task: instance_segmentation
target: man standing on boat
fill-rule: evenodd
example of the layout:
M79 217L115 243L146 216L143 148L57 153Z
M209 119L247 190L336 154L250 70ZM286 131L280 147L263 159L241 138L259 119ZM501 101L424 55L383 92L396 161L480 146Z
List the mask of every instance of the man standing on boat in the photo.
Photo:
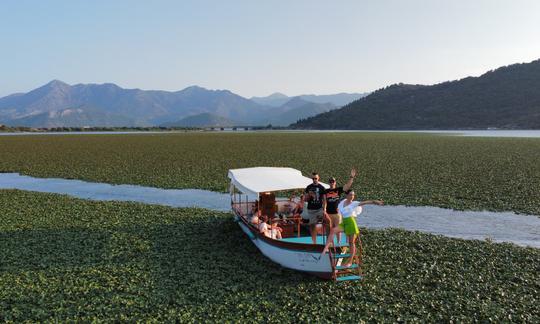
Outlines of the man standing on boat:
M313 172L312 177L313 183L308 185L305 190L304 199L307 203L307 209L302 216L304 223L308 223L313 243L316 244L317 233L317 229L316 227L318 222L323 220L325 213L323 208L323 204L326 205L325 194L326 189L319 182L320 178L318 172Z
M331 187L325 190L325 199L326 203L323 206L325 214L324 213L325 219L330 220L330 227L334 228L338 227L342 220L342 216L338 213L338 205L340 201L341 196L344 192L347 193L351 188L355 177L357 173L355 169L353 168L350 173L350 177L347 183L342 187L337 187L336 180L333 176L329 180L329 186ZM338 242L341 242L341 232L338 232L337 237Z

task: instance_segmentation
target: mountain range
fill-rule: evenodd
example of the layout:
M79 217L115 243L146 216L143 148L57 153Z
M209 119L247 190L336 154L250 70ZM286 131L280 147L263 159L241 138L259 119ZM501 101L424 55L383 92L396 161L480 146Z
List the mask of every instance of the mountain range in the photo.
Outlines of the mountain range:
M116 126L172 126L191 127L214 126L288 126L299 129L378 129L382 130L431 129L482 129L493 128L516 129L540 129L540 59L532 62L506 66L488 72L478 77L469 77L433 85L395 84L378 90L366 96L362 94L306 95L291 97L278 93L265 97L244 98L227 90L209 90L194 85L179 91L167 91L124 89L114 84L80 84L72 85L56 80L27 93L19 93L0 98L0 124L11 126L51 127ZM342 102L354 100L340 108Z
M322 99L317 96L312 96L312 102L298 97L289 97L280 105L265 105L238 95L226 90L209 90L195 85L176 92L153 90L125 89L111 83L99 84L82 84L70 85L58 80L54 80L27 93L19 93L0 98L0 123L12 126L47 127L122 126L133 126L182 125L188 127L204 124L209 126L214 122L221 124L236 124L248 126L278 125L285 126L298 120L337 108L338 105L328 102L321 103ZM334 97L322 96L324 98L340 100L341 94Z
M307 94L296 96L304 100L309 102L325 104L326 103L330 103L336 106L340 107L345 105L360 98L364 97L370 93L339 93L337 94L323 95L319 95ZM281 93L277 92L265 97L251 97L250 99L255 102L264 105L277 107L283 105L292 98Z
M490 71L478 77L469 77L454 81L445 82L429 86L423 85L395 84L376 91L341 108L301 120L290 127L301 129L378 129L382 130L403 129L484 129L493 128L516 129L540 129L540 59L529 63L514 64Z

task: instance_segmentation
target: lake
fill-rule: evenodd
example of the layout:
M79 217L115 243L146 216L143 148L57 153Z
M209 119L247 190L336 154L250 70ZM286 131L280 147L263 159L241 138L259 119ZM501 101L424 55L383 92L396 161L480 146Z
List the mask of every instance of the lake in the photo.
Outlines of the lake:
M466 239L490 239L496 242L511 242L519 245L540 248L540 217L532 215L522 215L509 212L467 211L459 211L434 207L380 206L366 206L365 211L358 218L359 225L371 228L400 228L408 230L414 230L451 237ZM96 183L74 180L47 178L36 178L15 173L0 173L0 189L14 189L70 195L78 198L107 201L128 201L162 205L174 207L197 207L220 211L230 211L230 198L229 194L197 189L165 189L132 185L112 185L104 183Z
M440 135L446 135L472 137L483 137L528 138L540 138L540 130L409 130L411 131L403 130L327 130L263 130L259 131L247 130L249 131L239 130L236 131L228 130L222 131L210 131L216 133L222 132L231 133L270 132L282 133L284 132L303 133L307 132L312 133L396 133L420 133ZM35 136L42 135L126 135L149 134L182 134L186 131L96 131L94 132L19 132L15 133L7 132L0 132L0 136L24 136L31 135Z

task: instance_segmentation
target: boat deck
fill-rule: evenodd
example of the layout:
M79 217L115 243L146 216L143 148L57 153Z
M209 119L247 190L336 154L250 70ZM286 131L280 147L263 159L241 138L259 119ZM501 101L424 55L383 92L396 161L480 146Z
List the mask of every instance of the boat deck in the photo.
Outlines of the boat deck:
M290 237L281 239L281 241L289 242L294 243L308 244L312 244L312 241L311 236L303 236L299 237ZM338 245L337 242L337 237L334 238L334 243L336 243L336 246L340 247L344 246L348 246L348 244L346 240L346 235L342 233L341 241ZM321 236L323 235L318 235L317 238L317 245L324 245L326 242L325 237Z

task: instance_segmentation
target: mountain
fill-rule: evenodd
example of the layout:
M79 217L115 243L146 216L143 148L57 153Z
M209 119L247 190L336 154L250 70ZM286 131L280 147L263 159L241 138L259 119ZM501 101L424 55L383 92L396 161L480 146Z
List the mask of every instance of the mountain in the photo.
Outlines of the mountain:
M276 100L283 100L282 104L276 107L257 103L226 90L210 90L196 86L192 86L176 92L153 90L125 89L111 83L99 84L82 84L70 85L58 80L54 80L27 93L19 93L0 98L0 123L12 126L43 127L126 126L185 125L191 127L198 125L207 125L216 126L229 125L262 126L270 124L282 126L286 126L301 119L337 108L332 103L317 103L306 100L301 97L290 97L276 93L271 97Z
M97 108L82 106L79 107L63 109L35 114L27 116L17 119L17 125L33 127L42 127L46 128L61 127L117 127L129 124L135 124L131 118L121 115L112 114Z
M322 95L314 95L312 94L295 96L304 100L315 103L322 103L320 104L330 103L335 106L340 107L351 102L368 95L368 93L338 93L340 94ZM269 106L278 107L284 104L292 98L295 97L289 97L281 93L274 93L269 96L265 97L255 97L249 98L253 101L260 104Z
M336 106L330 103L315 103L306 101L297 97L292 99L288 102L281 106L280 108L285 108L282 112L269 119L269 123L275 126L287 126L307 117L314 116L326 112L330 111L337 108Z
M175 122L170 122L162 124L161 126L168 127L226 127L237 126L241 125L241 122L236 122L220 116L214 114L206 113L202 113L200 114L192 115Z
M308 104L314 104L313 102L307 101L303 99L299 96L296 97L288 98L288 100L273 111L278 111L285 112L290 110L293 109L304 106Z
M299 120L335 109L337 107L329 103L322 104L309 102L298 97L294 97L279 107L262 111L259 119L255 120L254 125L259 125L261 126L271 124L274 126L287 126ZM178 121L164 123L160 126L169 127L220 127L243 126L250 126L244 122L228 119L214 114L206 113L202 113L186 117Z
M418 85L397 84L378 90L367 96L338 109L305 119L291 126L295 128L308 129L478 129L495 128L518 129L540 129L540 59L529 63L515 64L490 71L478 77L469 77L462 79L428 86Z
M336 106L340 107L359 99L368 95L370 93L337 93L339 94L321 95L315 95L311 94L307 95L301 95L300 97L305 100L316 103L331 103Z
M128 124L135 124L132 118L121 115L115 115L97 108L84 106L79 106L79 107L50 111L27 116L17 119L17 125L23 126L51 128L56 127L113 127L122 126Z
M77 110L71 113L70 124L82 124L88 119L98 120L98 115L120 117L125 119L123 126L150 126L181 119L194 114L207 113L215 114L227 119L240 120L250 123L259 118L264 111L269 108L258 104L235 94L227 90L210 90L195 86L174 92L133 89L124 89L114 84L78 84L72 86L58 80L54 80L43 86L24 94L11 95L0 99L0 122L9 125L43 127L49 124L56 124L61 122L62 112L67 109L78 109L84 111L91 108L87 116ZM81 116L81 120L77 120L76 116ZM49 121L47 116L55 120Z
M298 120L302 119L338 108L330 103L325 103L323 104L310 102L305 100L298 96L299 97L293 97L283 104L270 110L271 113L266 114L262 119L258 121L258 124L263 125L271 124L274 126L287 126L298 121Z
M250 100L262 105L270 106L274 107L278 107L282 105L287 102L291 98L281 93L277 92L265 97L251 97Z

